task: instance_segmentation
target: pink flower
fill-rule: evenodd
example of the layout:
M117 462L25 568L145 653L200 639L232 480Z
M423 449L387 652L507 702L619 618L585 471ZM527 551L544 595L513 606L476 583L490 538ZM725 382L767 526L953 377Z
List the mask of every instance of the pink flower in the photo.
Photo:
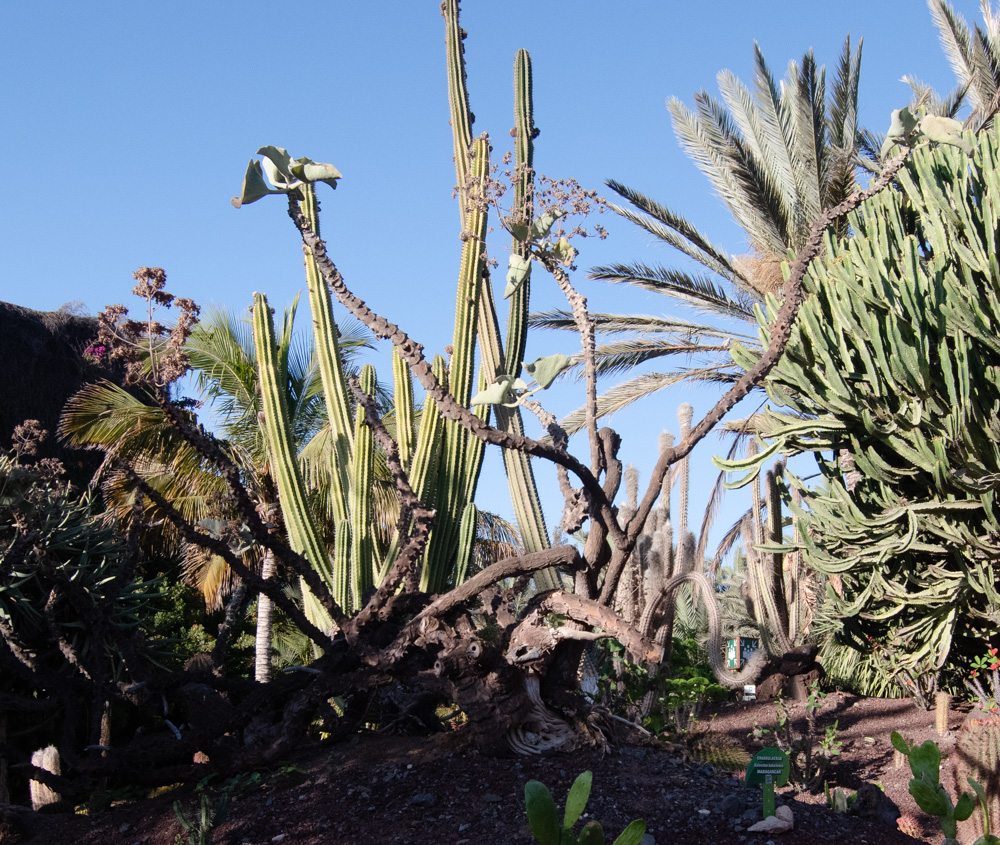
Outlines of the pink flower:
M971 674L972 677L976 677L978 674L977 670L972 670L970 674Z

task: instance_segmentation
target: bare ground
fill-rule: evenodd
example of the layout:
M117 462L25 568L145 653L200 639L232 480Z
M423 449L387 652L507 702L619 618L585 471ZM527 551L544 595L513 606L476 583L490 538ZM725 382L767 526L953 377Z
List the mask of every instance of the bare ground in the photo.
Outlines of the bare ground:
M880 784L886 796L915 821L921 839L910 838L884 819L832 813L825 805L824 794L812 795L787 787L778 790L778 802L792 807L796 828L783 834L754 834L747 831L761 805L760 789L746 788L738 777L690 757L675 747L646 741L626 728L620 745L606 755L588 749L545 758L488 759L469 748L461 730L422 738L365 734L336 745L304 748L293 762L300 772L261 773L260 783L235 793L226 822L213 832L216 845L252 845L275 842L300 845L346 845L395 842L422 845L446 843L532 843L523 804L524 783L534 777L551 788L560 807L575 776L588 769L595 773L588 817L601 820L610 842L632 819L643 818L655 843L745 843L749 845L819 845L823 843L868 843L878 845L941 841L940 829L918 810L908 794L909 769L895 767L889 736L894 729L913 740L937 739L946 754L966 714L953 709L946 737L936 736L933 715L904 700L866 699L838 693L826 698L820 724L838 720L843 751L828 771L829 784L854 791L866 782ZM178 798L190 811L198 798L190 786L153 798L118 805L94 815L38 815L12 807L0 815L0 842L4 845L173 845L181 830L172 808ZM755 725L774 724L773 703L729 704L707 718L708 730L726 735L753 754L762 745L750 736Z

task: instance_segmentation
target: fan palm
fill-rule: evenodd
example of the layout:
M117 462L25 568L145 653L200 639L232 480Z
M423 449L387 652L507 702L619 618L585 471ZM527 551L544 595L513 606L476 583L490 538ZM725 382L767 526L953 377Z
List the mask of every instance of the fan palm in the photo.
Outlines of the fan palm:
M218 526L217 518L228 516L220 507L225 487L220 477L205 466L194 448L175 431L160 408L110 383L88 385L66 403L59 434L73 447L102 449L108 454L107 466L116 458L124 458L190 522ZM198 391L211 405L215 430L224 438L221 445L241 471L243 481L263 512L277 501L258 418L260 407L256 361L251 326L225 309L213 309L194 330L186 346ZM279 352L287 362L287 402L302 460L317 490L323 490L322 478L330 469L329 452L323 448L329 441L319 376L310 344L292 333L295 304L286 311ZM232 573L222 559L185 545L185 575L199 587L209 607L217 608L232 588ZM258 601L256 676L265 681L270 670L270 599L261 594ZM103 483L109 509L123 519L131 516L132 494L113 472ZM348 359L369 344L360 325L352 329L341 329L341 342ZM242 552L247 563L263 569L263 578L274 577L275 561L253 545ZM155 524L163 540L174 541L169 524L147 503L146 520ZM395 516L383 510L383 521L391 524ZM321 510L328 506L319 492L316 501ZM392 495L385 495L382 502L393 503Z
M612 205L613 210L701 266L695 271L636 262L592 268L590 277L660 293L713 320L686 320L671 316L594 314L598 333L616 338L597 349L597 366L601 374L623 373L658 359L687 359L685 367L634 376L599 397L599 415L608 414L683 380L731 384L740 374L728 354L731 342L757 346L755 307L782 285L781 263L805 242L811 224L823 210L840 202L854 190L863 135L858 126L857 109L862 43L853 52L849 35L843 46L833 87L827 97L825 68L817 65L811 50L798 62L791 62L784 82L777 82L757 44L754 48L754 91L727 69L718 74L721 102L704 90L697 92L693 111L675 97L668 104L675 131L687 154L694 160L747 237L751 252L735 257L714 243L684 217L633 188L612 180L607 183L629 206ZM561 311L532 315L533 326L573 329L572 316ZM578 430L585 422L582 408L562 422L568 431Z

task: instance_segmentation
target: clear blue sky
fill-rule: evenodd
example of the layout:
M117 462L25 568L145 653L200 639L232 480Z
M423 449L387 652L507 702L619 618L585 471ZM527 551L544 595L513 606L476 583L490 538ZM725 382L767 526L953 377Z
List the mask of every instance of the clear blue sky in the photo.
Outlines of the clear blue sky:
M18 3L5 9L5 45L0 58L0 97L5 115L0 145L6 165L5 198L0 205L0 299L43 311L81 300L93 314L106 304L128 300L132 271L141 264L166 267L172 293L242 309L260 289L279 307L303 287L299 241L278 199L235 210L230 205L249 157L264 143L337 165L345 177L335 194L322 187L324 235L350 286L436 353L449 342L459 250L441 18L437 0L300 4L209 2L138 3L97 1L89 3ZM792 0L718 0L709 4L638 0L611 4L592 0L466 0L463 15L475 131L489 131L499 152L506 148L512 119L512 59L518 47L528 48L534 64L537 170L600 190L608 177L636 187L680 211L736 255L747 247L673 137L664 100L674 94L689 103L700 87L716 93L715 74L725 67L749 81L755 38L777 76L811 46L832 77L844 36L864 37L860 122L881 132L910 95L900 76L913 74L943 92L955 85L924 0L843 0L827 3ZM575 281L596 310L662 313L669 305L657 297L586 281L586 267L613 261L669 261L671 255L607 214L608 241L585 241ZM700 416L715 396L686 389L648 401L612 421L624 438L622 456L648 474L661 428L677 431L676 404L691 400ZM499 462L494 455L481 482L481 505L510 516ZM693 508L697 509L714 475L708 458L718 442L712 438L695 453ZM570 337L546 333L529 339L528 359L571 346ZM560 518L552 471L540 467L550 526ZM551 410L561 415L580 404L580 392L561 387L551 398ZM533 309L562 307L555 286L535 283ZM953 5L971 23L979 19L979 2L960 0ZM743 500L734 495L719 520L727 525Z

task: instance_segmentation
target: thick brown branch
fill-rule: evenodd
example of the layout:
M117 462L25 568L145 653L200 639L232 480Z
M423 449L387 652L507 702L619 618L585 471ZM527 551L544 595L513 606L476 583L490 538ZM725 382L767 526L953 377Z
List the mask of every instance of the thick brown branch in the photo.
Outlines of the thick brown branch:
M471 599L489 587L504 579L531 573L560 565L574 568L584 563L576 547L568 546L555 547L515 557L506 558L491 565L469 579L460 586L441 596L425 608L414 618L413 624L430 617L442 615L457 606Z
M381 610L395 593L399 585L415 570L417 562L427 543L435 512L423 504L412 489L407 475L399 459L398 447L381 421L373 398L363 391L356 379L352 379L350 385L356 400L364 410L366 423L372 430L374 438L385 453L386 462L392 476L401 507L400 519L397 529L404 539L397 557L377 590L364 608L348 625L346 632L349 638L355 634Z
M755 387L763 381L780 359L790 338L792 327L803 299L802 283L809 264L822 253L823 235L830 224L856 208L863 202L888 186L904 163L909 152L906 147L902 152L886 164L879 176L867 189L855 192L843 202L825 211L812 226L807 241L799 251L790 268L790 275L783 288L783 300L771 329L769 343L758 362L742 376L680 443L663 451L653 471L648 488L636 512L626 527L626 542L616 551L609 577L614 576L613 589L660 492L662 482L670 466L685 457L728 412Z
M537 637L528 632L528 628L537 628L548 613L559 614L579 623L600 629L623 644L637 660L650 663L658 663L662 659L663 647L652 640L643 636L612 609L600 602L577 595L560 591L554 591L544 596L513 633L511 637L511 650L516 653L520 643L532 643L537 641ZM553 644L561 639L580 639L579 631L557 629L546 629L551 632L551 640Z
M225 560L241 579L256 592L268 595L304 633L325 649L333 647L333 640L308 620L305 615L287 596L274 579L263 579L247 567L225 542L195 528L157 491L149 485L126 464L122 470L130 480L163 511L165 515L178 530L186 541L207 549ZM277 545L273 539L269 538L269 544ZM315 574L310 567L305 567Z
M341 274L327 254L325 242L313 232L306 217L299 210L298 199L289 194L289 214L298 229L305 244L311 251L324 280L338 300L343 305L378 337L390 340L410 367L416 378L434 400L443 417L458 423L473 435L485 443L543 458L566 468L578 477L603 512L609 524L613 522L611 504L606 498L596 477L574 457L556 446L539 442L520 434L501 431L491 426L458 403L436 378L420 346L396 325L373 311L347 287Z

